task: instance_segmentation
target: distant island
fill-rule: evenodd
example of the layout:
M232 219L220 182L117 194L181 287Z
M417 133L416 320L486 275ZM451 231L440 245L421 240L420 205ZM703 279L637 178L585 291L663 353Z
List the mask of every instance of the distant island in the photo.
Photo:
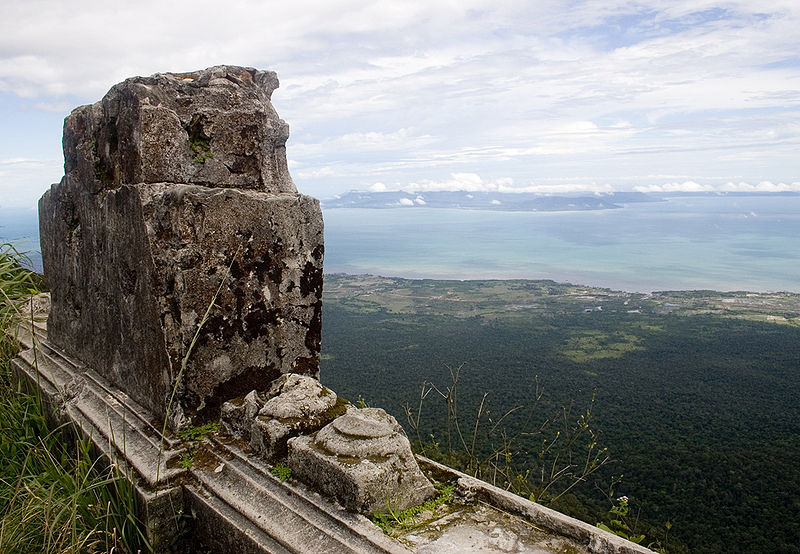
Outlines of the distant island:
M577 211L618 209L629 203L660 202L670 197L687 196L759 196L767 193L707 192L646 193L634 191L572 195L552 195L530 192L464 191L435 191L413 192L399 191L351 191L323 201L321 206L325 209L346 208L368 208L372 209L409 208L467 209L476 210L507 211ZM795 196L799 193L768 193L770 195L790 195Z
M376 209L412 207L463 209L502 211L572 211L618 209L625 203L659 201L660 198L637 192L626 192L603 194L588 194L573 196L544 195L536 193L515 193L476 191L429 191L417 193L402 191L361 192L352 191L322 202L323 208L371 208Z

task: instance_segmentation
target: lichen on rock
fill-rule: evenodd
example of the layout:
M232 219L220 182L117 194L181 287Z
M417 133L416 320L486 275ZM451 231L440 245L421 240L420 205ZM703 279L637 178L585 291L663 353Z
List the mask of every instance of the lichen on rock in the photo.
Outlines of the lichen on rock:
M288 440L288 463L295 477L335 498L347 508L368 515L377 510L403 510L421 503L435 495L435 489L422 473L411 450L409 441L397 421L380 408L366 408L350 411L326 426L313 436L301 436Z
M75 109L64 121L65 176L40 199L40 230L44 270L53 295L47 331L52 342L101 374L158 417L168 417L174 429L217 414L225 400L267 388L280 375L290 373L318 376L321 323L323 224L318 200L298 193L287 169L285 146L289 127L276 113L270 97L279 84L275 73L234 66L217 66L201 71L134 77L112 87L100 102ZM212 301L214 306L199 333L198 328ZM172 414L165 413L173 392Z

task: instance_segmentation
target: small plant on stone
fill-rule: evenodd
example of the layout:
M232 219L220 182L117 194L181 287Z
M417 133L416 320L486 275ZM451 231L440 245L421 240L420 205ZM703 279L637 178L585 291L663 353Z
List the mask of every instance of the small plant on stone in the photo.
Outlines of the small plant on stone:
M211 423L200 426L193 426L183 430L179 431L178 435L181 439L192 441L201 441L205 439L207 435L219 431L220 427L219 423Z
M282 482L286 481L291 475L291 468L284 464L280 463L272 467L270 471L276 477Z
M639 544L644 540L645 535L636 533L631 529L636 527L636 521L629 522L628 519L630 509L628 496L620 496L614 502L609 510L610 518L608 525L601 522L597 524L597 527L605 531L610 532L634 543Z
M194 462L193 453L187 452L181 458L177 463L178 466L185 469L191 468Z
M191 148L195 155L193 161L200 163L204 163L207 158L212 158L213 154L210 147L210 140L203 138L197 138L192 141Z
M621 481L622 476L612 478L611 486L605 494L612 503L604 522L598 522L597 527L603 530L614 534L637 544L646 544L648 549L665 554L671 550L668 548L669 534L673 524L668 520L664 525L663 530L640 521L638 515L638 510L634 510L632 499L625 495L615 497L613 487ZM659 539L646 541L646 535L651 538L659 535L663 531L663 541Z
M439 493L436 497L425 502L419 505L413 506L401 511L394 510L391 506L390 500L387 496L386 503L387 512L375 511L371 520L388 535L391 535L394 530L406 526L412 519L426 511L434 511L441 506L451 501L455 488L454 484L440 485L436 487Z

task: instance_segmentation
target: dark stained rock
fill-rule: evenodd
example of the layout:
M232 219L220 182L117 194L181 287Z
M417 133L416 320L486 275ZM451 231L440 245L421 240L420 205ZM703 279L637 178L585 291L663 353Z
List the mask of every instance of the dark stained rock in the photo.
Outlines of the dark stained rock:
M270 95L279 84L274 73L227 65L196 72L131 78L113 87L100 103L75 109L64 124L65 176L40 199L40 233L44 268L53 296L47 331L51 341L79 360L90 365L159 417L166 416L168 398L177 390L169 418L173 428L184 426L196 416L216 415L222 403L254 389L263 390L281 374L295 373L318 377L321 319L323 228L318 200L297 193L287 170L285 152L288 128L271 106ZM197 332L208 309L208 319Z

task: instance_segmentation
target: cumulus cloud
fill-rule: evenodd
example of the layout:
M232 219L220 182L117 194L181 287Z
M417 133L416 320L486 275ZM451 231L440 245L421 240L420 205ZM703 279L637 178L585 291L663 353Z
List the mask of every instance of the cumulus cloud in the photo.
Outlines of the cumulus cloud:
M648 192L712 192L716 189L711 185L702 185L693 181L687 181L680 183L667 183L659 185L652 185L638 186L634 187L634 190L647 193Z
M729 182L719 187L719 191L730 192L800 192L800 182L786 183L773 183L769 181L763 181L754 185L743 182L735 183Z
M425 204L424 197L417 193L440 191L488 192L512 194L517 193L530 193L544 195L565 195L584 194L603 195L618 192L633 191L645 193L679 193L738 192L759 193L800 192L800 182L784 183L774 183L766 180L755 184L744 182L735 183L731 182L701 183L689 180L681 182L670 182L658 184L638 185L631 187L617 186L606 183L584 183L534 184L515 187L509 179L498 179L494 181L484 181L479 175L472 173L463 174L453 174L450 180L416 182L391 188L383 183L377 183L368 188L371 192L399 191L418 195L414 201L407 198L401 200L402 205ZM493 200L492 204L499 204L500 200ZM467 194L466 198L472 198L473 194Z
M581 183L535 184L520 186L515 186L512 178L500 178L487 181L475 173L453 173L450 179L437 181L433 180L427 180L397 185L391 189L382 183L377 183L368 189L374 192L380 192L388 190L394 190L406 192L412 194L434 191L496 192L503 193L530 193L555 195L562 194L587 193L608 193L615 192L622 189L609 184Z
M754 184L743 182L736 183L730 182L719 184L700 184L693 181L688 181L681 183L667 183L659 185L647 185L633 187L637 191L647 193L697 192L736 192L759 193L790 192L800 192L800 182L794 182L789 184L783 183L773 183L768 181L764 181Z
M0 9L0 94L28 99L27 108L56 111L99 99L111 85L127 77L232 63L276 70L282 83L272 98L277 110L293 129L288 150L309 187L325 195L376 182L403 182L411 190L525 190L554 194L569 189L609 191L638 173L681 175L673 182L649 180L638 186L683 187L687 181L708 186L712 175L722 182L791 182L797 179L796 153L800 147L800 64L796 58L800 3L787 0L767 4L748 1L579 0L571 3L474 1L411 3L395 0L302 0L287 3L229 2L223 11L185 0L125 3L89 0L77 6L57 0L4 3ZM15 137L36 130L11 123L1 112L4 157L31 156L17 147ZM471 175L500 175L517 183L540 183L518 187L496 178L475 180ZM564 178L561 189L541 183Z
M395 189L410 193L418 193L428 191L498 191L502 188L511 185L512 180L507 178L503 178L490 182L485 182L478 174L472 173L452 173L450 179L441 181L425 180L417 182L412 182L398 187Z

